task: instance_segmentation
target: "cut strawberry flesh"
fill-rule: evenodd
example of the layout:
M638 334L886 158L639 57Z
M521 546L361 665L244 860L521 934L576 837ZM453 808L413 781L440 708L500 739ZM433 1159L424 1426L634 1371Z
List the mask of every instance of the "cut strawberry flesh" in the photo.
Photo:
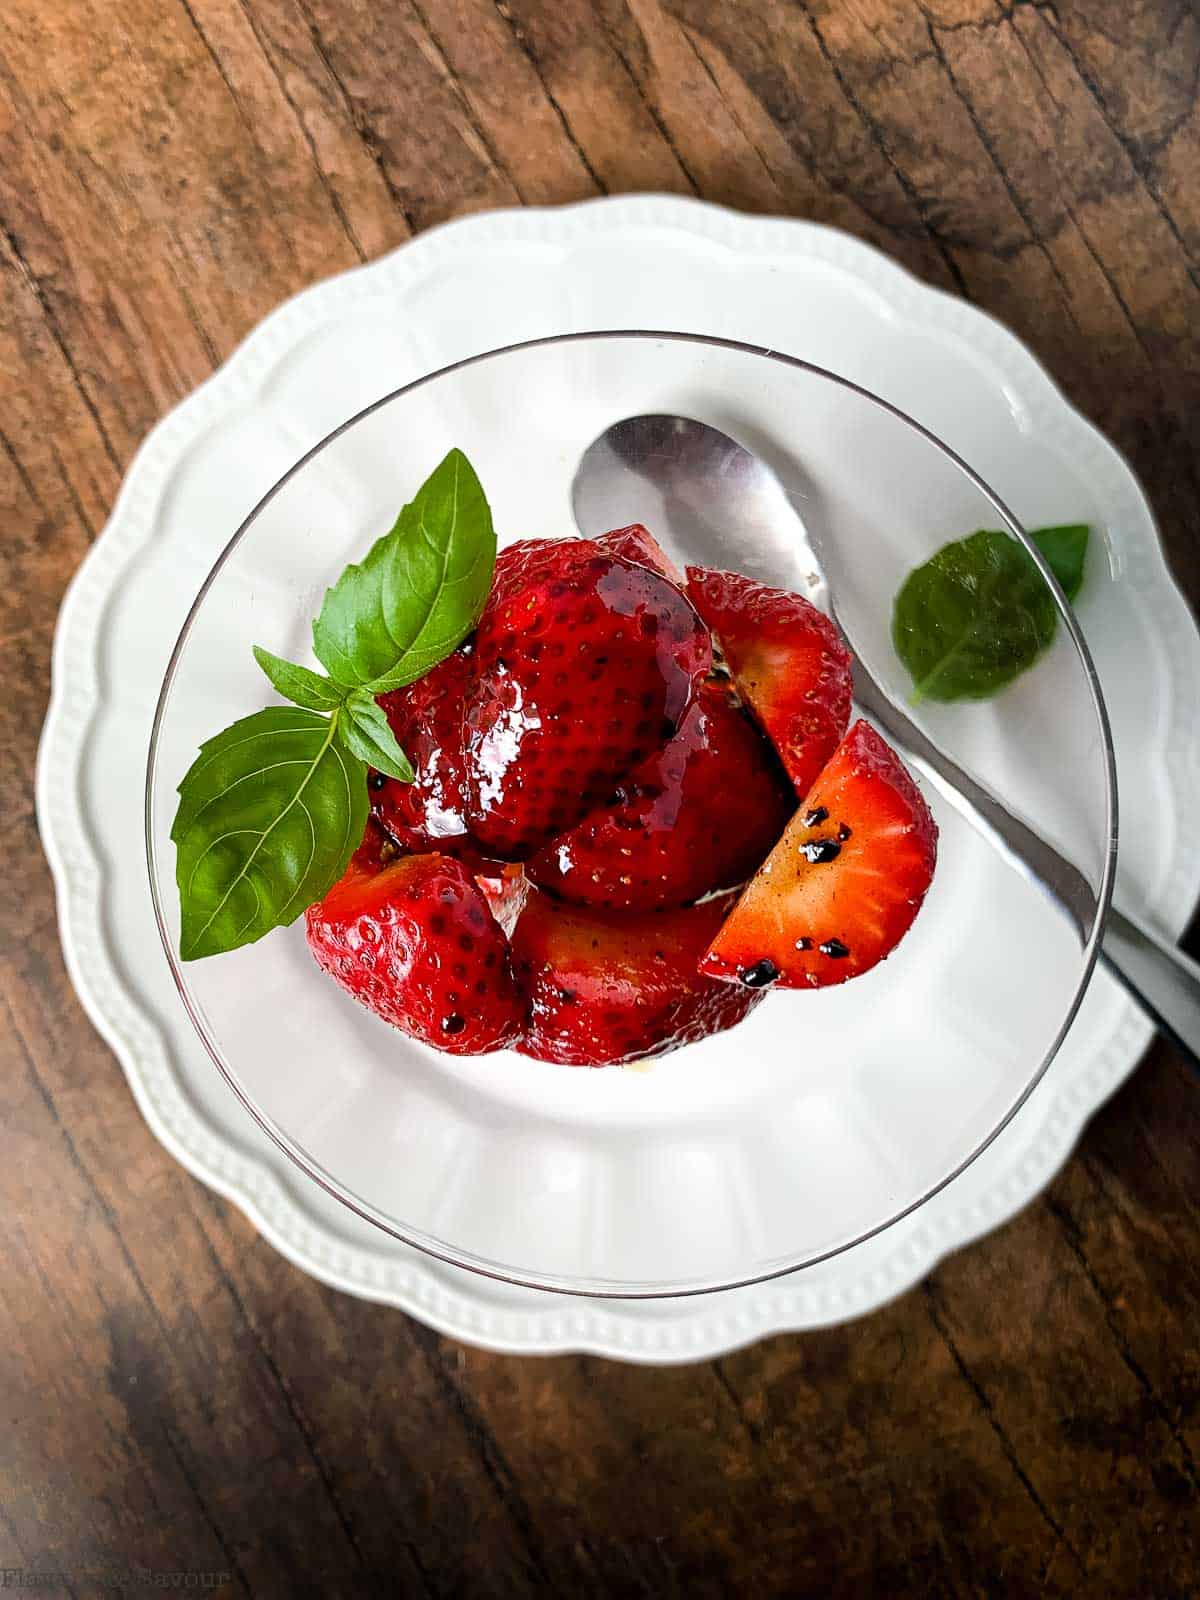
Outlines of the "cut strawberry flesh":
M307 940L318 964L353 997L388 1022L429 1045L453 1054L479 1054L513 1043L521 1031L526 1010L512 979L506 937L490 912L485 896L460 861L437 854L403 857L377 871L357 859L323 900L306 911Z
M627 911L644 911L684 905L712 891L737 886L755 871L784 829L794 807L794 796L773 750L737 703L727 681L711 677L703 683L673 738L622 780L611 800L544 847L527 864L529 878L574 903Z
M659 574L613 555L587 540L526 541L503 551L475 639L476 669L467 694L465 717L467 824L482 848L507 860L523 860L552 835L571 826L608 795L623 776L672 734L712 661L710 637L687 598Z
M893 750L867 723L856 723L812 788L784 834L721 927L701 963L701 971L758 991L767 987L818 987L840 983L869 970L892 951L913 921L930 884L936 857L937 828L922 795Z
M799 797L803 799L845 732L851 712L850 656L835 625L800 595L767 586L740 574L689 566L688 593L703 619L714 632L739 690L777 750Z
M543 1060L586 1067L616 1064L665 1053L732 1026L743 1019L762 996L751 989L713 981L699 972L696 965L734 898L726 896L680 910L634 915L567 907L532 887L512 936L513 970L530 1003L527 1031L517 1050Z

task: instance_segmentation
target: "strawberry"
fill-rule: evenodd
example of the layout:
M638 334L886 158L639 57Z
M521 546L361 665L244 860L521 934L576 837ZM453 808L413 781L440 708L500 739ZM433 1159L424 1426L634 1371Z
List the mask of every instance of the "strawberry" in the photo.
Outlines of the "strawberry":
M685 595L660 575L603 550L590 540L525 541L502 552L475 639L475 672L467 692L465 718L467 824L482 849L506 859L522 859L606 798L624 774L673 734L711 660L710 637Z
M894 751L866 722L857 721L817 780L788 829L719 930L700 965L703 972L757 990L776 984L782 987L818 987L836 984L867 971L887 956L909 928L929 887L936 858L937 829L924 799Z
M363 837L351 860L351 865L365 872L373 873L395 860L400 852L395 842L374 816L369 816Z
M667 555L657 541L641 523L610 531L594 540L601 548L657 572L682 589L686 583L683 574Z
M800 595L772 588L739 574L689 566L687 592L704 620L716 635L737 686L777 750L801 800L845 733L851 710L850 656L835 625Z
M415 782L404 783L380 773L372 773L369 782L372 813L404 851L444 850L457 855L460 844L467 845L464 806L463 706L466 689L473 672L472 649L467 644L451 654L416 682L378 697L394 735L414 767Z
M315 959L348 993L388 1022L425 1043L453 1054L479 1054L514 1042L521 1030L526 1010L511 976L506 938L489 911L485 897L461 863L444 855L405 856L375 872L356 860L323 900L306 911L307 939Z
M737 1024L761 996L752 989L715 982L697 972L697 963L735 897L729 895L680 910L634 915L566 907L532 887L512 936L513 970L531 1005L527 1032L517 1049L538 1059L580 1066L601 1066L662 1054Z
M702 683L675 736L621 781L610 800L545 846L528 862L527 874L536 883L577 904L638 912L683 905L713 890L740 885L758 867L788 822L796 800L776 756L735 700L727 680L711 678Z

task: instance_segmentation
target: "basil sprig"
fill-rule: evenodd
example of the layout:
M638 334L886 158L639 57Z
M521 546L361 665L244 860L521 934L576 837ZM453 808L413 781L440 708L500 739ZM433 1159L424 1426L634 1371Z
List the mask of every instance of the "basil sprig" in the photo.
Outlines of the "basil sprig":
M475 626L490 588L497 546L491 513L477 477L461 450L451 451L360 564L349 566L327 594L313 629L314 651L327 676L256 646L253 654L274 688L292 705L269 707L242 719L205 743L179 786L179 804L172 829L181 912L180 956L189 960L233 950L293 921L337 882L364 833L369 807L366 779L369 766L407 783L415 776L375 696L417 680L453 651Z
M912 701L978 699L993 695L1033 664L1054 637L1057 619L1055 602L1033 559L1013 537L997 530L982 530L946 545L908 575L894 602L892 634L894 647L913 678ZM1031 536L1069 599L1074 601L1082 584L1089 529L1086 525L1066 525L1035 530Z

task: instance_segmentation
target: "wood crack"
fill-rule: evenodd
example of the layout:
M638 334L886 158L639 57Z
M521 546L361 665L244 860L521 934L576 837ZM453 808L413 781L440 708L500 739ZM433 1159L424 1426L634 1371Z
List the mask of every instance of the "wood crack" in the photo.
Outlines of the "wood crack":
M962 106L982 147L998 176L1018 216L1028 231L1030 243L1039 250L1062 292L1063 307L1073 327L1081 333L1071 302L1069 286L1044 237L1040 234L1033 217L1012 180L992 140L947 58L937 36L937 30L923 0L915 0L924 20L931 47L931 56L937 62L956 97Z
M174 264L169 257L165 258L167 268L175 285L189 322L213 371L221 365L221 356L215 344L204 325L188 290ZM178 242L173 229L171 235L173 241Z
M955 285L964 298L970 298L965 279L947 243L934 227L927 214L927 208L918 190L897 162L887 143L881 127L856 94L834 56L806 0L797 0L798 7L808 24L820 52L845 98L855 113L875 148L893 174L913 209L925 233L943 261Z
M768 159L726 95L720 81L712 69L703 52L699 47L692 29L682 21L677 21L679 30L702 70L710 82L731 120L741 134L747 146L757 158L765 173L777 189L782 187L780 178L774 171Z
M330 176L325 170L320 160L315 141L300 109L287 86L285 78L278 68L256 19L244 0L238 0L238 4L255 39L263 58L292 114L297 127L308 149L312 164L333 211L360 261L365 263L368 258L356 234Z
M199 1510L204 1521L210 1530L231 1570L236 1576L246 1594L252 1595L253 1590L235 1552L228 1543L207 1502L169 1425L164 1421L162 1430L163 1436L181 1475Z
M361 112L335 65L305 0L296 0L297 7L308 29L315 51L336 87L351 124L378 171L387 191L411 235L419 231L399 189L392 178L377 138L367 119Z
M513 15L505 0L493 0L496 10L530 65L547 100L557 117L567 140L577 155L586 172L600 194L608 194L608 188L593 165L584 148L572 129L565 112L549 85L532 44L520 23Z
M64 461L52 434L48 438L48 444L66 491L78 518L88 538L89 543L94 543L97 533L68 474Z
M1103 1308L1105 1322L1111 1334L1120 1358L1133 1377L1140 1391L1167 1430L1179 1451L1188 1477L1194 1490L1200 1490L1200 1473L1187 1441L1152 1385L1147 1374L1136 1357L1120 1325L1111 1299L1093 1268L1084 1249L1081 1231L1066 1207L1051 1194L1046 1194L1044 1203L1059 1225L1067 1245Z
M760 1425L748 1415L740 1397L728 1377L722 1359L716 1358L709 1364L719 1386L727 1398L740 1424L755 1445L762 1445L763 1435Z
M640 103L674 158L679 169L695 196L700 196L700 186L684 159L675 141L657 108L651 100L639 78L631 66L612 29L605 22L601 11L600 25L608 47L623 69ZM640 26L630 13L630 19L641 33Z
M509 1466L490 1427L470 1396L455 1379L444 1360L440 1336L419 1322L411 1321L408 1326L411 1338L420 1351L439 1390L457 1413L468 1439L473 1446L495 1494L519 1533L531 1573L547 1592L553 1592L554 1587L540 1557L533 1520Z
M1066 1549L1073 1558L1081 1573L1086 1571L1082 1558L1067 1536L1065 1531L1043 1500L1022 1465L1010 1438L986 1393L974 1376L947 1326L941 1311L936 1292L928 1280L921 1287L931 1321L945 1345L961 1377L970 1390L1012 1470L1036 1510L1054 1536L1056 1544Z
M1096 249L1079 219L1071 202L1064 193L1063 202L1066 211L1089 255L1101 273L1149 365L1153 368L1154 362L1152 354L1128 303L1108 266Z
M481 143L494 169L506 179L521 205L527 203L520 187L485 127L475 115L462 82L447 57L440 40L418 0L408 0L409 6L436 52L439 62L467 120Z
M96 406L84 386L81 374L46 293L21 249L15 234L4 218L0 218L0 234L13 258L20 274L32 293L40 309L48 330L66 365L80 398L92 421L105 452L118 477L124 474L121 461L109 438Z
M1051 11L1050 28L1096 107L1103 121L1125 155L1138 179L1181 249L1188 274L1194 284L1200 289L1200 269L1173 215L1162 196L1149 163L1143 158L1136 141L1127 134L1112 115L1100 86L1083 61L1063 29L1057 11ZM1193 81L1192 96L1193 102L1200 84L1200 76Z
M0 428L0 448L10 461L22 485L33 504L42 510L46 508L33 479L28 472L14 446L4 431Z
M303 1443L320 1481L331 1509L356 1560L363 1569L369 1572L371 1568L361 1548L349 1517L342 1504L329 1469L316 1445L312 1431L292 1391L291 1387L250 1314L239 1289L218 1255L206 1230L198 1224L198 1232L205 1251L215 1271L222 1282L240 1320L249 1333L264 1364L283 1400L285 1408Z

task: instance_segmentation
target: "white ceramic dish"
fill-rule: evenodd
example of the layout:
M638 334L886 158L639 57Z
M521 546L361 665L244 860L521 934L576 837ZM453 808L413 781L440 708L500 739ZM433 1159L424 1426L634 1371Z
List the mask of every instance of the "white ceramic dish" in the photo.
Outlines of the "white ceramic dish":
M1021 347L986 318L919 285L872 252L839 235L797 223L759 222L680 201L642 200L471 219L428 236L385 261L311 291L269 318L221 373L157 429L136 462L115 513L64 604L55 658L55 695L43 744L38 808L59 887L66 955L85 1004L120 1056L151 1126L193 1171L236 1200L289 1256L331 1282L400 1305L462 1337L511 1349L588 1348L650 1361L707 1355L773 1328L812 1325L869 1308L915 1279L936 1256L1014 1210L1053 1172L1085 1117L1134 1063L1149 1030L1107 982L1097 979L1060 1058L1018 1117L978 1164L913 1217L850 1252L786 1280L682 1303L575 1303L491 1283L393 1246L291 1170L245 1117L195 1041L154 947L135 810L123 799L137 790L156 685L185 609L220 546L258 496L303 450L354 410L423 371L490 345L572 327L669 324L765 342L834 367L910 411L968 458L1030 524L1083 515L1104 531L1113 580L1095 585L1081 614L1111 705L1119 764L1126 771L1122 895L1178 932L1197 891L1197 835L1181 801L1198 775L1194 704L1180 704L1177 690L1200 677L1200 641L1164 570L1147 508L1121 459L1063 401Z

